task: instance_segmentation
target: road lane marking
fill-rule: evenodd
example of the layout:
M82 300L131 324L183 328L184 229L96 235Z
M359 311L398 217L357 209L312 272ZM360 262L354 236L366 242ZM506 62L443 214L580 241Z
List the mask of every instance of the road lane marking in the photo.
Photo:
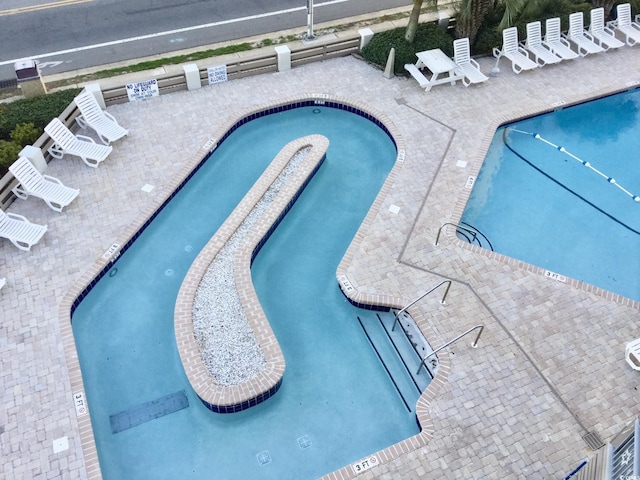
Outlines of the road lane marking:
M34 60L100 48L129 43L137 41L150 39L187 32L248 21L301 11L306 11L306 6L302 6L273 12L265 13L200 25L162 32L133 37L91 45L79 47L41 54L13 59L0 62L0 66L13 64L26 58ZM331 0L314 5L314 9L320 7L343 3L351 0ZM83 1L93 1L91 0L77 0L78 2Z
M12 9L4 10L0 10L0 16L14 15L16 14L27 13L46 9L64 7L64 6L87 3L94 1L92 0L60 0L44 4L36 5L25 7L20 7Z

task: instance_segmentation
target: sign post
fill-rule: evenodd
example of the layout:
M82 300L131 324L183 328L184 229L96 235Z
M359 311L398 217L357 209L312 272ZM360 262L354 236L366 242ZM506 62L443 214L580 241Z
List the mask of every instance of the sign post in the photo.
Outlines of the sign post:
M304 36L304 40L313 40L315 37L313 31L313 0L307 0L307 21L308 27L307 32Z

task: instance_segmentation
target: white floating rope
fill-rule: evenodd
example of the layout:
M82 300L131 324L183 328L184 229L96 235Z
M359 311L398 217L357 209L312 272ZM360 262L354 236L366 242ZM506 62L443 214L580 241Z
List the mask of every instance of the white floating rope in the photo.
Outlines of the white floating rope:
M557 145L547 140L538 134L513 128L510 128L510 130L521 134L530 135L534 138L554 148L572 158L591 170L603 178L629 196L636 202L640 202L640 196L635 195L633 194L621 185L613 178L603 173L603 172L592 166L590 162L583 160L565 149L565 147Z

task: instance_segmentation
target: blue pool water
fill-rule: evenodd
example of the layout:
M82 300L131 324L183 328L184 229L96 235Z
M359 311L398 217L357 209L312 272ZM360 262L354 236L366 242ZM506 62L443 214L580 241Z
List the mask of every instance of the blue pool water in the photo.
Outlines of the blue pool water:
M632 198L640 195L640 89L622 93L514 123L497 131L477 179L461 220L480 230L490 241L497 252L636 300L640 300L640 203ZM545 143L542 139L563 148L564 152ZM630 193L628 194L611 182L610 178ZM541 139L520 132L538 133ZM607 179L595 172L592 167L602 172ZM590 168L566 152L589 164Z
M379 127L358 115L326 107L304 107L260 118L239 128L217 148L211 157L89 293L73 313L72 323L104 479L249 479L316 478L418 433L415 412L407 410L362 332L356 317L367 318L375 313L355 308L344 299L335 279L335 269L396 159L395 145ZM288 363L280 390L264 403L239 413L223 415L208 411L190 388L178 357L173 328L174 301L182 280L195 256L286 142L316 132L331 140L326 161L258 255L251 270L256 290ZM131 411L158 418L132 426L127 423ZM419 392L408 400L413 410ZM174 413L160 415L166 407ZM189 406L183 409L185 395Z

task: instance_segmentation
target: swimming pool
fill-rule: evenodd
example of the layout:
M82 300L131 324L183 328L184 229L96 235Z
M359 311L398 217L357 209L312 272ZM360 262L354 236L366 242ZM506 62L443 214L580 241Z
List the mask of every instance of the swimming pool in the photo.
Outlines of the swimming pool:
M72 322L102 471L104 478L209 478L212 470L224 478L315 478L418 433L414 412L406 410L358 326L357 317L369 314L347 303L335 280L335 269L394 162L397 153L391 138L372 122L353 113L320 105L277 112L240 126L216 149L211 157L144 230L97 283L76 304ZM173 303L182 278L194 257L284 144L291 139L317 132L329 137L331 145L324 164L255 260L253 272L255 286L288 362L281 390L272 398L251 409L231 415L216 415L208 411L190 389L178 358L173 333ZM138 424L131 417L168 413Z
M640 88L513 123L497 130L460 220L483 233L497 252L547 270L548 275L561 280L568 277L635 300L640 300L640 180L640 163L636 162L640 144ZM463 238L466 232L459 232L458 237Z

